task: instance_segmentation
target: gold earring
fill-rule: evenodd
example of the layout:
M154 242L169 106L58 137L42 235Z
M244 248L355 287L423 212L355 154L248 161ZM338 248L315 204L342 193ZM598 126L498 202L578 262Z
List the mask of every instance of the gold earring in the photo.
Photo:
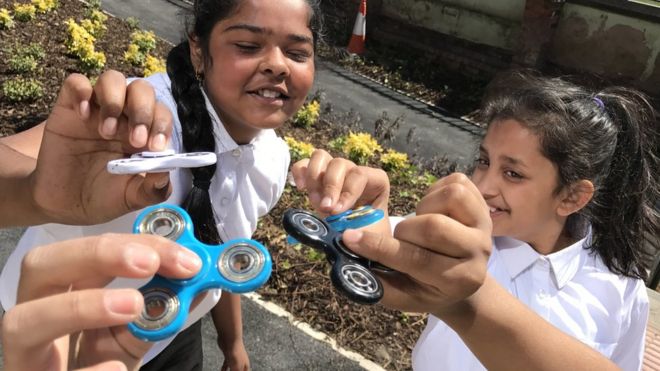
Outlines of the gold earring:
M204 77L203 73L199 71L195 71L195 77L197 80L197 81L201 83L203 81Z

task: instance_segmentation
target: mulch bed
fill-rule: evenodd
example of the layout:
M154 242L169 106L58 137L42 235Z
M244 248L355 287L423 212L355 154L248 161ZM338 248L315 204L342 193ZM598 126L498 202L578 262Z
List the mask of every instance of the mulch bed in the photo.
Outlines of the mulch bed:
M280 221L283 210L292 207L309 209L305 196L288 186L277 207L262 220L254 237L269 246L275 266L268 284L258 291L264 298L280 305L296 317L335 339L341 346L355 351L391 370L410 369L410 353L425 323L425 316L388 310L378 306L359 306L347 300L333 289L328 276L329 265L305 247L287 245ZM9 48L30 43L39 43L47 53L37 71L24 75L41 81L44 91L43 97L31 102L9 102L0 89L0 136L6 136L31 127L45 119L53 104L63 80L68 74L80 71L77 60L67 53L64 43L66 36L65 21L70 18L80 21L89 10L76 0L60 0L59 8L28 22L15 22L14 28L0 31L0 84L17 76L8 69ZM107 58L106 68L118 70L129 76L140 76L141 70L124 61L123 55L129 45L131 29L126 21L109 16L106 26L108 30L95 44L96 50L104 52ZM333 114L332 102L322 102L324 107L320 122L312 130L297 128L288 123L277 131L281 134L314 144L318 148L325 148L328 141L351 129L350 117ZM393 179L390 213L394 215L404 215L413 211L426 186L421 183L412 184L400 179ZM432 165L427 169L439 177L454 170L454 166L441 159L427 159ZM423 88L417 83L405 83L402 77L397 77L397 88L420 92ZM172 45L160 40L153 55L164 57ZM427 89L420 98L435 100L440 93ZM362 66L359 72L381 74L382 70ZM0 7L12 10L14 1L0 0Z

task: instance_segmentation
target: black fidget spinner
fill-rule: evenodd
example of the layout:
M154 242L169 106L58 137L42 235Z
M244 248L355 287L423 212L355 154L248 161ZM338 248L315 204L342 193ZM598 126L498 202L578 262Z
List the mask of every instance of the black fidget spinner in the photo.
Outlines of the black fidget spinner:
M345 246L341 239L342 232L338 231L325 221L306 211L297 209L288 209L283 216L283 226L288 234L305 245L324 252L327 259L332 265L330 276L333 285L344 295L353 301L363 304L375 304L383 297L383 288L381 282L372 271L391 272L392 270L376 262L371 261L354 253Z

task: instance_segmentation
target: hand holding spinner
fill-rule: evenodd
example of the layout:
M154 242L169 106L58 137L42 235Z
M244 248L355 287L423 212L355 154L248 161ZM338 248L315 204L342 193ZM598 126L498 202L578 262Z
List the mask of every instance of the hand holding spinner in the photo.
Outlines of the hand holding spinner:
M272 267L270 254L262 244L250 239L235 239L220 245L207 245L197 240L194 235L192 222L188 214L178 206L163 204L147 208L137 218L134 225L134 233L147 233L163 236L180 244L196 253L202 259L202 267L197 275L189 279L171 279L158 275L140 289L144 297L144 308L139 318L128 326L130 332L139 339L147 341L158 341L176 334L182 327L187 317L193 299L199 294L209 289L217 288L234 293L243 293L255 290L264 284L270 276Z
M371 261L354 253L343 244L341 238L342 233L336 229L329 223L306 211L295 209L289 209L284 213L283 220L284 229L293 237L302 243L325 253L327 259L333 266L330 274L331 280L336 289L353 301L363 304L375 304L383 297L383 286L371 269L389 273L390 269L376 262ZM384 217L381 210L380 217L376 221Z
M215 153L209 152L175 153L173 149L160 152L142 152L134 154L129 158L125 158L109 161L107 165L107 172L114 174L131 174L165 172L170 171L176 168L189 168L207 166L217 163L217 157Z
M380 220L384 217L384 212L369 205L365 205L355 209L351 209L339 214L329 216L324 220L338 232L342 232L348 229L354 229L361 228L374 223ZM290 244L294 244L299 243L296 239L290 236L287 236L287 242Z

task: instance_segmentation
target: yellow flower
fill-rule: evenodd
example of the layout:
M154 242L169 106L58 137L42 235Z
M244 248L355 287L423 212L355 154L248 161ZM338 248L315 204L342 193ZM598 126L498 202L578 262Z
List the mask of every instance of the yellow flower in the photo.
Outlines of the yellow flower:
M24 4L14 3L14 15L16 19L23 22L28 21L34 18L36 13L36 9L34 5L28 4Z
M9 12L6 8L0 8L0 29L8 29L13 28L14 24L13 18L12 17Z
M57 0L32 0L31 4L35 6L36 10L40 13L46 13L55 8L59 5L58 4Z
M143 73L145 77L149 76L153 74L166 71L166 65L164 60L154 57L150 55L147 55L145 63L144 71Z
M382 148L378 143L369 133L351 133L346 137L342 150L352 161L363 165L378 152L382 152Z
M308 128L314 125L318 119L320 115L320 104L317 100L313 100L307 104L302 107L295 115L293 119L293 123L295 126Z
M124 59L130 63L135 66L142 66L146 58L145 54L140 51L138 46L134 44L129 44L128 49L124 54Z
M389 149L386 153L382 155L380 159L384 169L387 170L400 170L405 169L409 167L408 156L407 154L398 152L394 150Z
M313 145L309 143L298 141L294 137L285 136L284 139L288 146L289 146L291 157L292 162L295 162L305 158L310 158L315 149Z

